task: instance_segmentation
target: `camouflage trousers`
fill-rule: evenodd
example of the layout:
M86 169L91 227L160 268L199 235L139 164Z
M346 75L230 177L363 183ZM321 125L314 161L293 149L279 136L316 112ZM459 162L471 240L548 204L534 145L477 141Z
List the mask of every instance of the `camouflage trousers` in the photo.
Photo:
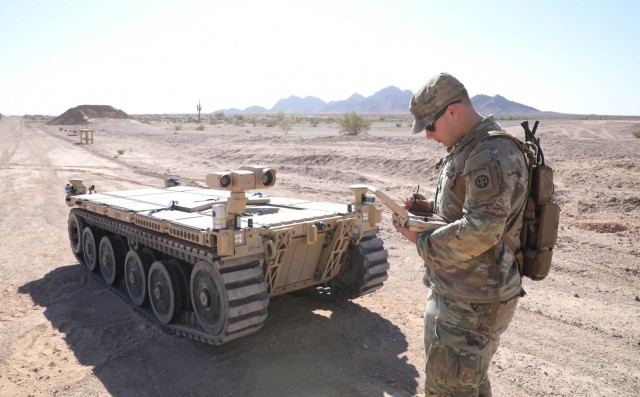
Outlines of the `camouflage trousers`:
M492 304L475 304L451 300L435 292L430 287L424 319L424 334L426 358L425 396L468 397L488 397L492 395L487 372L493 356L498 347L500 335L506 330L513 317L519 297L514 298L500 305L495 321L491 319Z

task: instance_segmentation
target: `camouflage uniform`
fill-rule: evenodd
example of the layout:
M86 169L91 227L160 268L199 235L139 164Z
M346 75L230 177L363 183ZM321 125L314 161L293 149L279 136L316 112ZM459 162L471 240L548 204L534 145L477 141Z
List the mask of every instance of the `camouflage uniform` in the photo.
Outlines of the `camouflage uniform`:
M453 147L449 149L446 157L442 160L436 195L433 201L434 213L446 219L449 224L434 231L420 233L417 238L417 250L425 262L425 282L430 288L425 318L425 347L427 354L425 391L427 395L458 396L490 396L491 390L486 371L498 346L499 336L508 326L514 313L519 296L523 293L520 274L513 252L501 238L506 232L518 242L526 196L528 174L524 157L514 142L509 138L497 136L488 137L490 131L502 131L502 127L489 116L480 122Z

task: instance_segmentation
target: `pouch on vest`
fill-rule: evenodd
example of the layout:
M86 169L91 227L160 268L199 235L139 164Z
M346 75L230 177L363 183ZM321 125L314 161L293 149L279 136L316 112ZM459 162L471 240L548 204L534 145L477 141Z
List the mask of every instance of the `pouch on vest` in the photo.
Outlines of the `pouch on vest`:
M551 202L554 193L553 170L544 163L544 156L540 147L539 138L535 138L535 131L538 125L537 120L534 125L533 131L529 130L528 121L523 121L521 124L525 130L525 134L527 142L534 145L536 152L534 160L529 166L530 182L529 195L527 200L522 231L520 239L522 258L519 262L522 275L535 280L542 280L548 275L551 265L552 255L557 239L560 209L558 205Z

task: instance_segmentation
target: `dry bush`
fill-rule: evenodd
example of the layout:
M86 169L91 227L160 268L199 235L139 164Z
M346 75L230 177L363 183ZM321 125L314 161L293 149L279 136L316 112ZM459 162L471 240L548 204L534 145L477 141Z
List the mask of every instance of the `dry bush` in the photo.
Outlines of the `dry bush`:
M285 117L280 120L279 125L280 129L285 133L285 136L294 127L292 126L293 122L292 119L288 117Z
M347 135L357 135L364 132L368 131L371 125L371 121L365 117L354 112L347 112L344 117L337 120L340 126L340 134Z

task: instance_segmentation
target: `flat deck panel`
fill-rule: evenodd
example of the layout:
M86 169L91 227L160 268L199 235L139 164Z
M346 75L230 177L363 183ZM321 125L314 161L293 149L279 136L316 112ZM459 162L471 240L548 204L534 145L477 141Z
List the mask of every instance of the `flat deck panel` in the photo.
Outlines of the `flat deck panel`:
M192 212L206 208L216 202L226 200L226 198L221 197L207 196L199 194L192 194L189 192L174 191L161 189L146 189L142 190L127 191L79 196L84 200L94 203L98 203L110 206L115 205L119 207L127 208L130 205L143 203L154 208L162 208L169 207L172 202L177 202L177 206L181 207L185 211Z
M280 197L270 197L270 204L278 206L293 206L298 205L309 202L309 200L305 200L292 198Z
M94 200L95 199L84 200L92 203L112 207L117 209L129 211L133 212L148 211L164 208L166 206L159 205L152 203L142 202L134 199L114 197L109 198Z
M111 196L120 197L129 197L127 198L142 196L157 194L164 192L170 192L164 189L158 188L146 188L144 189L137 189L117 191L102 193L102 194Z
M162 220L171 221L179 221L188 219L199 218L205 217L203 218L211 219L211 216L207 216L196 212L187 212L175 210L166 210L162 211L158 211L158 212L142 214L145 215Z
M307 202L296 204L292 206L296 208L307 209L313 209L320 210L333 213L342 214L346 214L348 211L348 205L346 204L335 203L325 202L319 202L307 201Z
M255 215L253 217L254 226L265 226L269 225L274 226L281 224L292 223L298 223L323 219L333 215L325 211L313 210L291 210L287 211L282 211L273 214Z

